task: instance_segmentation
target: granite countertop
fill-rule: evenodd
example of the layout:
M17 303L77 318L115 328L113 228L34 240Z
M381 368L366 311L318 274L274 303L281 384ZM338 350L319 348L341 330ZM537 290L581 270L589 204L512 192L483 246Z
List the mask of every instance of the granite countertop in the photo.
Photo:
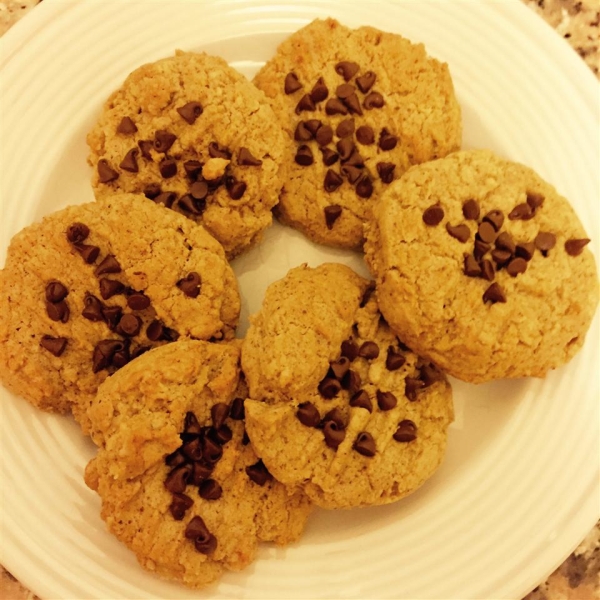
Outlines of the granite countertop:
M600 600L600 522L599 521L578 547L554 573L527 596L524 600ZM596 0L521 0L543 17L561 35L569 42L596 75L600 77L599 69L600 3ZM0 36L4 33L17 21L22 18L42 0L0 0ZM26 589L9 573L0 566L0 600L39 600Z

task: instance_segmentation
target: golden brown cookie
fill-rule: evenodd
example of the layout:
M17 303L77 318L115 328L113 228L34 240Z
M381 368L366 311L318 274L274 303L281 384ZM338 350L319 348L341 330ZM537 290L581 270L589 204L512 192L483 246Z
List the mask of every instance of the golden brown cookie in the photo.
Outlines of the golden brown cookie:
M390 325L411 348L457 378L476 383L507 377L540 376L568 361L582 345L598 303L598 280L594 257L585 246L589 240L570 203L530 168L499 158L487 150L456 153L444 159L412 168L401 180L390 187L374 210L374 221L367 229L366 259L376 279L381 309Z
M254 447L274 477L289 485L300 485L315 504L327 508L345 508L389 503L409 494L425 482L441 463L445 450L447 429L453 418L451 389L443 374L410 351L389 328L379 313L376 296L370 283L342 264L325 264L313 270L305 266L291 270L286 277L268 287L261 311L251 318L251 326L243 344L242 362L249 389L249 399L245 402L247 431Z
M230 258L260 239L262 231L271 224L271 209L277 202L281 186L278 172L283 150L283 138L275 117L263 94L222 59L204 54L177 52L175 56L142 66L129 75L123 85L109 97L99 120L87 137L91 152L88 160L94 168L92 183L97 196L121 191L143 193L152 201L163 204L202 224L222 244Z
M196 341L180 341L148 352L104 382L89 411L93 437L102 447L86 469L86 483L102 497L102 516L111 532L134 552L142 566L167 579L176 580L192 587L203 587L216 579L226 570L240 570L253 560L259 541L273 541L281 545L295 541L302 533L311 506L304 494L275 481L249 445L244 433L244 410L245 386L239 379L239 344L212 344Z
M300 230L313 241L346 248L361 248L363 241L363 223L368 217L372 204L390 182L398 178L412 165L444 156L461 147L461 116L447 65L427 56L423 44L413 44L400 36L368 27L352 30L331 19L314 21L294 34L280 45L275 56L255 76L254 83L265 92L286 134L286 145L282 170L284 187L276 213L283 222Z
M85 432L87 427L85 408L104 379L126 363L151 347L173 341L179 337L216 340L233 337L239 314L240 304L235 277L220 244L195 223L140 196L121 194L96 202L66 208L21 231L12 239L4 269L0 273L0 377L7 387L42 409L63 412L71 409Z

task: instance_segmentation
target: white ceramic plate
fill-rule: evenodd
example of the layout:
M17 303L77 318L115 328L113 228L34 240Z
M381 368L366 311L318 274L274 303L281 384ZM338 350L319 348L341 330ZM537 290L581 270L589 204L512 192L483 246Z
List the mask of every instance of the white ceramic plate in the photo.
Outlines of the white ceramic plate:
M301 543L283 550L264 546L257 562L243 573L226 575L219 584L200 594L159 580L139 568L132 554L106 532L99 515L99 499L82 483L83 468L95 450L70 419L43 414L2 390L0 442L2 501L1 562L24 583L44 598L436 598L520 598L551 572L582 539L599 515L598 322L596 318L584 349L569 365L540 380L501 381L477 387L455 382L456 420L451 429L447 459L438 474L413 496L391 506L343 512L316 512ZM249 76L273 53L279 41L315 17L332 15L351 26L370 24L424 42L431 54L449 63L464 116L464 147L483 146L530 165L574 202L597 251L600 238L598 218L599 137L596 82L579 58L552 30L515 0L362 2L329 0L185 2L62 2L47 0L0 41L0 200L2 204L1 262L10 236L34 220L65 205L92 200L84 139L108 94L138 65L170 54L177 48L218 53ZM294 232L275 225L261 246L234 262L244 300L243 317L259 308L266 285L302 262L342 261L364 272L359 256L314 246Z

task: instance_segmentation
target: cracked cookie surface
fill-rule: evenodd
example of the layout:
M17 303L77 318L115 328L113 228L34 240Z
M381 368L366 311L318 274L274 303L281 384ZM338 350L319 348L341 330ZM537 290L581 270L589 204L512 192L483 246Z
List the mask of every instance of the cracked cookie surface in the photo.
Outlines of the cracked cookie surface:
M501 159L489 151L479 150L455 153L447 158L415 167L389 189L376 206L372 223L367 227L366 260L376 279L381 309L388 322L412 348L455 377L475 383L506 377L540 376L568 361L581 347L598 303L598 280L594 257L586 247L589 240L570 203L528 167Z

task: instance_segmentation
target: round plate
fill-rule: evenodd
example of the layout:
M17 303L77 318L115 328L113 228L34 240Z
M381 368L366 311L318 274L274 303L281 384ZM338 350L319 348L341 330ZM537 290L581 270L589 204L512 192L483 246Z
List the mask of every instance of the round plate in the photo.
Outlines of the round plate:
M432 480L411 497L390 506L341 512L316 511L301 542L283 550L264 545L257 561L246 571L228 574L208 591L196 592L160 580L139 568L132 553L107 533L99 514L99 498L84 485L81 474L95 450L70 419L41 413L2 389L0 437L2 496L2 563L39 596L57 598L445 598L520 598L553 570L581 540L598 517L598 410L599 329L597 317L584 348L571 363L541 380L500 381L476 387L455 381L456 421L451 427L446 461ZM597 120L597 84L582 62L552 30L515 0L491 1L340 2L335 0L179 2L61 2L47 0L1 41L0 127L2 227L1 262L11 235L34 220L68 204L93 200L85 139L108 94L138 65L169 55L177 48L217 53L249 76L274 53L277 43L315 17L333 16L350 26L369 24L425 43L431 54L449 63L464 116L464 147L485 147L533 167L572 200L597 250L600 237L598 217L599 130ZM298 264L340 260L364 272L361 256L314 246L293 231L274 225L262 245L234 262L243 297L243 321L260 306L266 286Z

